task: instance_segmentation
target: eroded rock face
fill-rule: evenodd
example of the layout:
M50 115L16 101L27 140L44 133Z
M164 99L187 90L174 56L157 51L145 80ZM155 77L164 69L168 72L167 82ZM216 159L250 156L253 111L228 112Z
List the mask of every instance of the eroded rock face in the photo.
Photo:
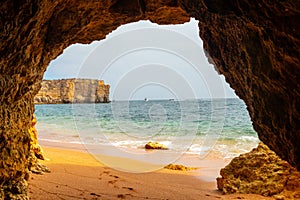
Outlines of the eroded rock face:
M250 0L235 0L229 1L205 0L105 0L94 2L79 0L66 1L62 0L53 1L45 0L21 1L7 0L0 3L0 82L0 158L0 186L24 182L27 167L30 144L30 140L28 131L34 110L33 100L38 91L44 72L50 61L57 57L68 46L75 43L87 43L105 38L107 34L122 24L147 19L160 24L170 24L183 23L194 17L199 20L200 35L204 42L204 46L219 72L225 75L227 81L236 92L245 102L253 122L254 128L258 132L260 139L281 157L300 170L300 102L300 84L298 80L300 76L299 54L300 49L299 28L298 24L300 8L299 1L289 0L284 1ZM0 199L5 194L0 190Z
M300 27L298 24L300 8L300 2L291 0L287 1L262 1L258 0L252 1L233 1L222 3L217 0L205 0L203 3L207 9L203 14L199 13L199 21L200 35L204 42L204 47L208 52L220 73L224 74L226 80L235 91L238 96L245 101L254 127L258 134L260 139L273 150L282 158L300 170L300 82L296 80L300 78ZM188 12L197 12L192 9Z
M44 155L43 150L39 144L38 141L38 134L36 129L35 126L37 122L36 117L37 116L33 115L33 119L32 119L30 127L28 131L30 136L30 147L31 151L35 154L33 155L39 159L44 160L45 160L45 156Z
M34 105L33 101L34 97L38 92L46 68L50 62L63 52L65 48L74 43L89 43L95 40L99 40L104 39L106 35L119 26L130 22L134 22L143 19L151 19L163 24L176 23L183 23L189 20L189 16L185 12L176 2L160 1L149 1L145 2L136 0L113 1L109 0L103 0L95 2L89 2L82 0L75 0L67 1L63 0L53 1L44 0L22 1L7 0L1 2L0 7L0 95L0 103L0 155L1 159L0 164L0 184L8 186L19 182L23 182L27 172L30 146L30 139L28 131L34 111ZM5 194L0 191L0 200ZM16 198L21 195L16 194Z
M33 173L40 174L44 174L44 172L50 172L49 168L46 166L40 163L39 160L44 160L46 159L41 146L39 145L38 140L38 134L36 129L35 126L37 122L36 120L36 116L34 114L32 119L30 127L28 131L30 136L30 151L28 159L28 170ZM29 177L25 177L26 180Z
M34 102L37 104L48 104L69 103L105 103L109 102L109 92L110 86L105 84L103 80L79 79L64 79L60 80L43 80L41 88L36 96L35 95Z
M221 177L217 179L218 189L222 191L225 194L237 193L254 194L260 194L266 196L272 196L279 199L296 199L300 198L300 173L288 163L280 158L264 144L260 143L257 148L255 148L250 152L233 159L225 168L221 169L220 173Z

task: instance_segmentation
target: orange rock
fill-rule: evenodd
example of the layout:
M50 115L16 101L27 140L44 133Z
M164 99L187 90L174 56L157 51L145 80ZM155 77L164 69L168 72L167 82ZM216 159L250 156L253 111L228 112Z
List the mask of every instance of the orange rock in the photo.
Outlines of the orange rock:
M170 164L164 167L166 169L174 170L185 171L196 170L199 168L193 167L187 167L183 165L175 164Z
M168 148L164 145L157 142L149 142L145 145L145 149L154 149L167 150Z
M50 171L48 167L40 163L39 163L38 159L44 160L46 159L44 155L43 151L41 147L38 143L37 130L35 129L35 125L37 121L35 115L33 115L33 117L30 128L28 131L30 135L30 153L28 159L28 169L33 173L40 174L44 174L44 172L48 172L49 173Z
M42 149L40 145L38 144L38 140L37 131L35 127L36 121L37 123L36 118L36 117L37 116L33 115L33 119L32 120L30 129L28 131L30 135L30 145L31 149L34 153L37 158L43 160L45 160L44 154Z
M264 196L272 196L277 199L284 197L283 199L296 199L300 197L300 173L287 162L281 159L265 145L262 142L250 152L233 159L225 168L221 169L220 174L223 177L218 177L217 180L218 189L222 191L224 194L241 193L250 194L248 193L260 194Z

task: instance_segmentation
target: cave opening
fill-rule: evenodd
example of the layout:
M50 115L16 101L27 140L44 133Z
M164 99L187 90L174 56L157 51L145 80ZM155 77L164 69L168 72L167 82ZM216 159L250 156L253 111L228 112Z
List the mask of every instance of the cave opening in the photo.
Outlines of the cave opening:
M2 26L0 47L1 55L0 67L1 113L0 131L1 145L0 180L1 184L0 193L0 199L27 199L29 173L28 168L32 167L32 142L28 132L34 112L33 98L37 92L47 65L55 58L68 46L77 42L86 44L96 40L104 39L107 34L121 25L137 21L141 19L147 19L159 24L176 24L186 22L191 16L199 19L200 36L203 40L204 49L210 53L211 57L210 61L214 61L218 69L226 78L239 97L245 101L255 129L263 142L281 158L287 162L280 161L281 167L291 172L296 170L287 168L288 163L300 170L299 143L300 139L299 128L299 70L299 30L298 26L299 6L297 2L292 0L271 2L267 1L250 2L246 1L233 1L226 5L213 1L134 1L122 0L92 2L80 1L29 1L19 2L8 0L0 4L0 13ZM287 196L298 198L300 193L292 190L299 190L299 177L291 175L284 184L275 181L284 180L280 174L269 182L260 186L266 190L257 191L257 183L253 191L246 183L246 192L268 195L276 194L285 189L272 186L285 185L292 194ZM167 118L156 116L168 112L159 105L155 105L148 110L152 118L157 121L163 121ZM249 177L249 169L244 170L245 174L241 174L236 167L228 174L236 172L232 179ZM263 159L262 172L262 177L266 175L265 170L273 167L272 159L267 158L267 163ZM230 191L238 192L235 187L243 185L234 181ZM142 91L148 85L142 85L135 91ZM270 178L264 179L255 174L256 177L264 182ZM48 108L47 113L49 119L53 116ZM170 99L170 103L179 103L174 99ZM89 124L85 123L85 128L89 129ZM83 108L76 111L89 111ZM251 160L250 165L252 170L253 164ZM61 119L60 124L66 124ZM97 195L92 191L90 195ZM92 111L90 116L95 116ZM48 126L49 132L52 127ZM274 189L274 193L269 192ZM65 130L59 130L71 133ZM55 190L55 199L57 194Z
M129 157L137 160L142 159L136 155L136 151L149 141L159 141L177 153L162 163L165 165L177 160L182 153L199 155L200 160L210 155L217 156L227 162L232 158L257 146L259 141L256 133L253 129L251 121L244 102L238 98L234 92L226 82L223 75L219 75L213 65L208 63L199 34L198 21L192 18L189 23L178 25L160 25L154 24L149 21L141 21L129 24L123 25L108 35L106 39L99 41L95 41L88 45L76 44L69 47L56 59L51 62L44 75L44 80L73 79L94 79L101 80L110 85L109 98L111 104L77 104L35 105L36 113L38 120L37 127L41 144L47 146L54 142L78 143L83 142L89 150L91 144L108 144L119 150L118 155L122 157ZM75 96L83 96L90 88L82 86L72 88L64 83L60 90L70 89L69 94ZM52 86L48 85L46 89L58 91L57 85ZM95 155L101 153L94 150L89 152ZM48 94L42 86L43 96ZM218 174L214 174L210 179L214 179ZM157 158L153 158L153 162L157 162ZM178 115L178 119L171 115ZM218 167L224 167L224 163Z

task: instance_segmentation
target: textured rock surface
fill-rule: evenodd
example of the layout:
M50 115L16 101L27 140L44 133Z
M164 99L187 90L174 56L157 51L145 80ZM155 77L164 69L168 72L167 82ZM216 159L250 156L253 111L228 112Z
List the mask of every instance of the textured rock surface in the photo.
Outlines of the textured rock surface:
M103 80L79 79L64 79L60 80L42 80L41 88L36 96L35 95L34 102L37 104L46 104L67 103L105 103L109 102L109 90L110 86L105 84Z
M300 170L300 83L298 80L300 76L300 28L299 24L300 10L300 1L286 0L288 1L269 1L265 0L245 1L233 1L222 3L217 0L205 0L202 5L200 11L189 10L189 12L198 12L199 20L200 35L204 42L204 47L208 52L220 73L224 74L226 80L235 91L239 97L245 101L248 110L253 123L254 128L257 132L261 141L265 143L281 157Z
M145 144L145 149L154 149L167 150L168 148L163 144L161 144L157 142L147 142L149 143Z
M38 134L36 129L35 126L37 122L36 120L36 116L34 114L33 117L30 127L28 131L29 131L30 139L30 150L35 154L33 155L39 159L44 160L45 160L45 157L42 149L38 142Z
M263 141L282 158L286 160L292 165L300 169L300 102L300 84L298 80L300 76L299 54L300 48L299 18L300 2L292 0L281 1L257 0L234 0L230 1L206 0L105 0L94 2L79 0L59 0L55 1L45 0L21 1L5 0L0 2L0 119L0 184L9 188L11 184L23 183L28 165L28 158L30 150L30 139L28 131L34 110L33 100L39 89L43 74L50 61L57 57L68 46L75 43L87 43L105 38L107 34L122 24L147 19L160 24L170 24L187 22L191 16L199 20L200 35L210 56L210 61L214 62L219 72L225 75L226 79L239 96L245 101L255 129ZM0 192L0 199L5 193ZM14 190L17 195L18 190Z
M33 173L39 174L43 174L46 172L48 172L49 174L50 171L48 167L40 163L39 160L44 160L46 159L41 146L39 145L38 140L38 134L36 129L35 126L37 122L36 120L36 116L34 114L33 117L30 127L28 131L30 136L30 152L28 160L28 170Z
M300 173L288 163L280 158L264 144L260 143L258 147L254 149L250 152L233 159L225 168L221 169L220 174L223 177L217 178L218 189L224 192L224 194L239 193L247 193L260 194L266 196L272 196L276 198L300 199Z
M177 164L170 164L168 165L163 168L172 170L185 171L196 170L199 168L191 167L187 167L183 165Z

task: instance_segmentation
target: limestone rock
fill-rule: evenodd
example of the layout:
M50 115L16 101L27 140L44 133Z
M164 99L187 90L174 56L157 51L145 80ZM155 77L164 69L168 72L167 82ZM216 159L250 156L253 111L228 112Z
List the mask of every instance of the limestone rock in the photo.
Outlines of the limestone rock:
M48 167L40 163L39 160L44 160L46 159L44 155L42 147L40 146L38 142L38 138L37 131L35 127L37 120L36 122L36 117L34 114L32 120L31 125L28 131L30 135L30 153L28 159L28 168L30 172L38 174L44 174L42 173L47 172L49 173L50 171Z
M21 180L13 181L12 181L7 184L2 188L0 188L0 192L2 191L3 191L2 194L0 193L0 195L1 200L3 199L6 200L6 199L13 200L29 200L29 198L27 195L28 188L28 184L26 180L22 179ZM2 196L3 194L3 198L1 198L1 194Z
M300 29L299 22L300 2L292 0L281 1L277 0L271 2L267 0L248 0L224 2L216 0L204 0L194 4L189 1L188 5L194 5L187 10L195 13L199 20L200 35L203 40L203 45L209 57L209 61L214 64L220 74L224 75L226 80L235 91L238 96L245 101L249 113L255 130L259 134L259 139L267 145L283 159L287 161L293 166L300 170L300 150L299 146L300 136L300 81L296 81L300 78Z
M20 180L26 176L30 151L30 137L28 131L34 111L33 99L40 89L44 72L51 61L61 54L69 45L77 43L90 43L95 40L103 39L120 25L145 19L150 19L153 23L166 24L175 24L187 22L190 17L195 17L199 22L200 36L210 61L214 64L219 73L223 74L230 85L246 104L255 129L258 133L260 139L279 155L283 159L287 161L293 166L300 170L300 150L299 146L300 136L300 84L299 80L300 74L300 32L299 19L300 5L299 1L291 0L280 1L258 0L223 1L215 0L109 0L97 1L71 0L67 1L63 0L50 1L44 0L28 1L3 0L0 4L0 117L0 139L1 143L0 148L0 188L13 181Z
M170 164L164 167L166 169L174 170L185 171L196 170L199 168L193 167L187 167L183 165L175 164Z
M247 193L260 194L266 196L273 196L277 198L282 197L290 199L295 199L300 197L300 173L287 162L281 159L263 143L260 143L257 148L255 148L250 152L233 159L225 168L221 169L220 174L222 177L217 178L218 189L222 191L225 194L238 193L242 193L249 194Z
M36 104L47 104L68 103L105 103L109 102L109 92L110 86L106 84L105 85L103 80L81 79L63 79L59 80L43 80L41 84L42 86L38 93L35 97L34 100Z
M36 122L36 117L37 116L33 115L33 119L32 120L31 125L28 131L30 135L30 145L31 151L33 151L35 157L37 157L39 159L43 160L45 159L44 155L43 150L39 144L38 141L38 136L37 131L35 127L37 120Z
M49 168L45 165L40 163L38 159L33 152L31 152L28 159L29 167L28 165L28 170L33 173L42 175L42 174L46 173L50 173L51 172Z
M167 150L168 148L164 145L157 142L149 142L145 145L145 149L154 149Z

